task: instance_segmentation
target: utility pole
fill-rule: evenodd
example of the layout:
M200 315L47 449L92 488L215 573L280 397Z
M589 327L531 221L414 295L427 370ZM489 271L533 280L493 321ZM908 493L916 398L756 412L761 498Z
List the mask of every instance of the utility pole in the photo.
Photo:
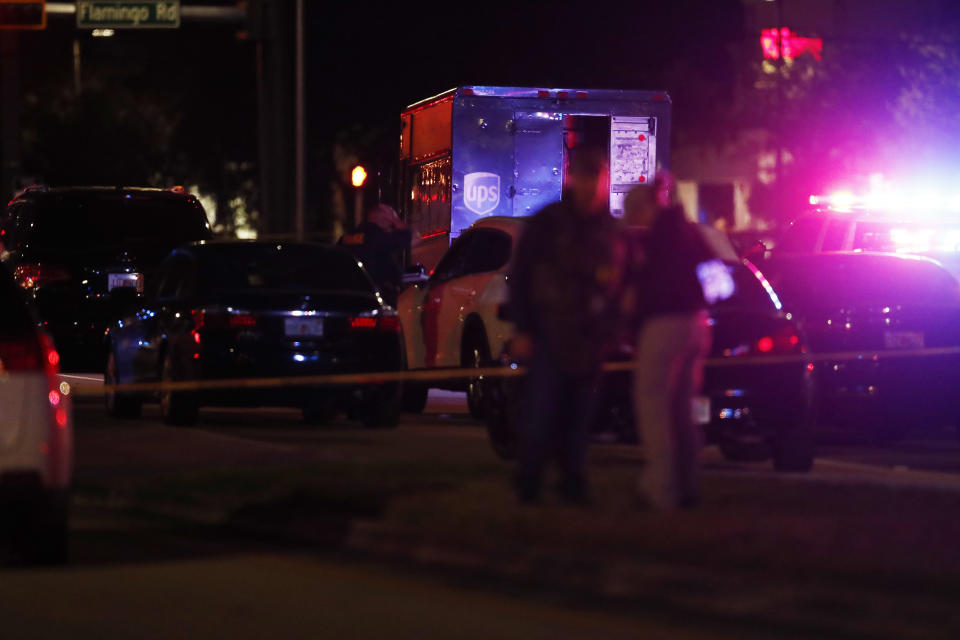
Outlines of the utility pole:
M20 172L20 135L21 83L19 57L19 33L12 31L0 31L0 202L6 202L16 189L15 181Z

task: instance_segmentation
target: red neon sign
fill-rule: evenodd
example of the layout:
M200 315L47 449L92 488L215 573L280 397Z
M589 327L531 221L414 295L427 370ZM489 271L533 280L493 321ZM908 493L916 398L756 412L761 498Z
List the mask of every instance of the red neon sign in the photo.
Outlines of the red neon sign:
M784 27L780 31L782 42L778 49L777 28L764 29L761 33L761 45L764 59L777 60L782 49L784 59L793 59L809 53L819 62L822 58L823 42L821 38L799 37L788 28Z

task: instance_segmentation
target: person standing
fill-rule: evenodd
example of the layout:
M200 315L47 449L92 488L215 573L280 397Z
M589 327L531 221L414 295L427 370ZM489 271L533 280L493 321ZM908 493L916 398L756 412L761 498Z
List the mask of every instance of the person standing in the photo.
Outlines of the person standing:
M402 222L394 209L381 202L367 212L365 221L359 225L353 233L345 235L340 239L340 244L350 250L361 262L381 292L385 301L392 306L396 305L403 279L403 253L410 250L412 234L410 229Z
M572 150L563 200L545 207L529 220L517 246L507 281L509 293L508 309L518 331L509 348L513 356L529 363L519 428L519 458L515 489L521 502L536 502L540 499L542 474L548 461L557 457L560 473L559 492L562 500L582 504L588 497L584 467L590 425L594 410L594 389L618 302L627 255L618 223L609 213L608 173L605 158L598 150Z
M637 366L634 383L634 396L638 435L646 455L646 464L639 480L639 490L654 508L665 509L694 506L699 500L698 455L702 445L702 436L692 417L692 401L701 389L704 364L712 339L703 290L698 277L698 266L713 259L713 255L694 224L686 220L682 206L674 205L672 179L664 171L651 186L639 187L629 194L624 208L627 222L649 229L632 268L631 285L635 292L637 326Z

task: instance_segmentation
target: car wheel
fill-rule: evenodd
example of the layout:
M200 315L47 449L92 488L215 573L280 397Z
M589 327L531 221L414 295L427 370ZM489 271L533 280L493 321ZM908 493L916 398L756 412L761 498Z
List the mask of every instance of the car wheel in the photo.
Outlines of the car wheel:
M487 386L487 410L484 418L489 442L496 455L504 460L515 460L518 454L519 442L519 427L521 418L520 403L522 399L524 379L516 377L489 378L485 381Z
M160 403L162 419L165 424L176 426L192 426L197 422L199 408L193 392L177 391L167 389L160 392ZM162 382L171 382L178 381L175 371L172 356L168 353L164 360L161 378Z
M401 404L403 412L417 414L423 413L428 401L428 388L426 384L411 382L405 382L402 386L402 397Z
M476 370L489 366L490 362L489 348L485 333L482 329L476 329L469 333L464 343L462 351L462 366ZM477 375L469 377L467 387L467 401L470 415L476 419L483 419L487 410L486 385L483 375Z
M20 544L24 560L31 565L62 565L68 561L68 524L69 496L65 491L50 492L39 504L34 504L27 508L32 517L27 518L27 526L22 530L23 538Z
M399 422L401 411L401 392L399 384L387 384L369 391L367 404L362 416L364 426L370 428L396 428Z
M127 419L140 418L142 411L142 401L139 397L115 391L106 391L104 396L106 411L111 417ZM117 384L118 379L116 357L112 347L108 354L104 377L104 384L109 385Z
M815 449L814 436L808 425L795 425L783 429L774 437L771 448L774 469L779 472L808 472L812 469Z

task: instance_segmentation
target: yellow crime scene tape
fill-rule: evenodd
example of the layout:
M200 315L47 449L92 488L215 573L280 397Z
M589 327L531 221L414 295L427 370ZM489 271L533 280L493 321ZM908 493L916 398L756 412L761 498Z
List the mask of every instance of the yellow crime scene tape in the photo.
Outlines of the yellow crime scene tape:
M515 377L525 375L527 370L521 366L496 366L477 368L454 368L414 369L395 371L331 374L281 377L237 378L100 385L80 383L73 385L63 382L60 388L74 396L98 396L108 391L124 393L143 393L169 391L192 391L259 388L272 388L296 386L357 385L412 381L417 382L445 381L481 377ZM848 361L874 362L890 359L960 355L960 347L933 348L874 351L860 351L825 353L810 353L776 356L741 356L711 357L706 360L706 367L722 367L808 363ZM605 362L602 372L623 372L635 370L639 365L639 361Z

